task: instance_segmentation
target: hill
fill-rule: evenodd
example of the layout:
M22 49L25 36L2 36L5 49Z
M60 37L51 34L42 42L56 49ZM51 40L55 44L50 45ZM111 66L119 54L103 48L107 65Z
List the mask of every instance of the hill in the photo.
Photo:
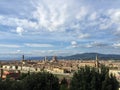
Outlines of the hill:
M107 54L93 53L85 53L81 54L77 54L69 56L57 56L58 59L62 59L71 60L95 60L96 56L97 55L100 60L120 60L120 55L112 54ZM26 59L33 60L42 60L45 58L43 57L30 57ZM48 56L47 59L50 60L52 59L52 56Z

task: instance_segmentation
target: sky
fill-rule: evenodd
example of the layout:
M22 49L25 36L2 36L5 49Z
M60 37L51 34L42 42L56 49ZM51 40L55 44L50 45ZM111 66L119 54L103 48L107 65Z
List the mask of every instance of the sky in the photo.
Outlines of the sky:
M0 55L15 54L20 54L46 56L57 55L64 56L76 54L81 53L92 52L96 52L106 54L120 54L120 0L0 0Z

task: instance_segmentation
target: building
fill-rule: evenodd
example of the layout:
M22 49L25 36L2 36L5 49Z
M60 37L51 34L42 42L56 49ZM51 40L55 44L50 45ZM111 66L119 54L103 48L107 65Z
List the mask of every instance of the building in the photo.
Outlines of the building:
M16 71L10 70L9 71L5 70L4 72L3 70L2 79L6 79L8 77L12 79L18 79L18 78L20 75L20 71Z

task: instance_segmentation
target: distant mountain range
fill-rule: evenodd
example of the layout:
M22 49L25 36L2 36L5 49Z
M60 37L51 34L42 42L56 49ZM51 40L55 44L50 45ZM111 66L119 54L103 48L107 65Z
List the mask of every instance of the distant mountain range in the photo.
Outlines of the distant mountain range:
M71 60L95 60L97 54L99 60L120 60L120 55L112 54L107 54L93 53L84 53L82 54L77 54L69 56L57 56L58 59L62 59ZM44 57L30 57L26 59L33 60L44 60ZM52 56L48 56L47 59L50 60L52 59Z

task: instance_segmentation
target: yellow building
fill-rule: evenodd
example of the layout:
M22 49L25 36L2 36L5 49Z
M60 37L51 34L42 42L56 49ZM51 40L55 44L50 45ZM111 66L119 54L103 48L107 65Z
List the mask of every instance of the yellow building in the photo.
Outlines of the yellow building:
M64 73L64 69L58 68L53 68L53 72L58 73Z

